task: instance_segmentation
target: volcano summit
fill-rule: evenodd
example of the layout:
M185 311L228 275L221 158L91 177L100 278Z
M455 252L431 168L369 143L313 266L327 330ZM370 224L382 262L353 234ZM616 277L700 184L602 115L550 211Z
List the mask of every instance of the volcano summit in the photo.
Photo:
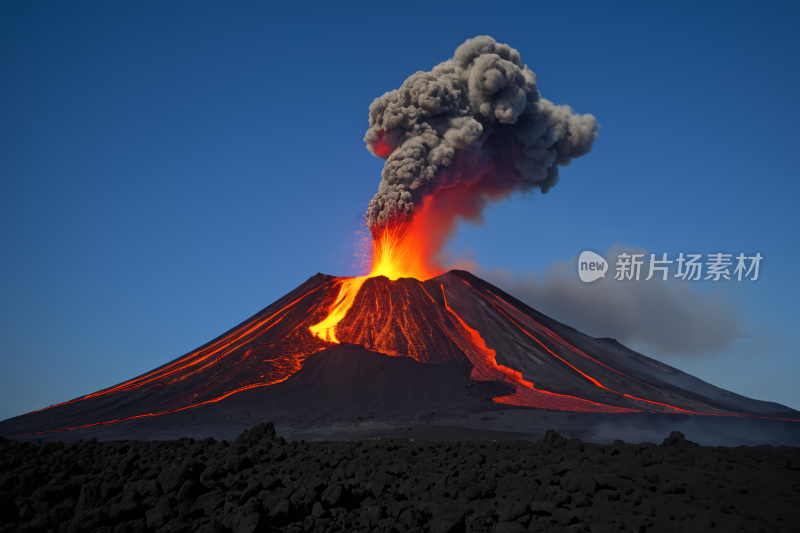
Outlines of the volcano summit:
M452 271L424 282L409 278L390 280L386 277L342 278L317 274L296 289L241 324L199 348L152 371L112 387L0 423L0 434L20 438L75 439L98 435L104 438L170 438L176 435L230 437L260 421L275 420L283 434L321 438L428 432L508 431L533 435L544 433L543 423L575 436L603 438L600 426L607 423L642 437L680 424L684 430L717 427L716 441L746 421L769 433L753 439L792 442L800 414L782 405L749 399L717 388L622 346L612 339L595 339L545 316L484 281L464 271Z

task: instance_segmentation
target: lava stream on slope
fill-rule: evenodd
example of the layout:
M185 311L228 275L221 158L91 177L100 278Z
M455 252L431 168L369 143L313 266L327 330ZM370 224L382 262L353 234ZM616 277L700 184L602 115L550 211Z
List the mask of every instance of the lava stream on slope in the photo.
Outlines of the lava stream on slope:
M497 383L514 392L491 397L495 403L524 408L603 413L655 412L731 416L770 416L754 399L755 408L745 409L667 383L640 369L638 364L661 365L612 341L592 338L544 316L468 272L452 271L424 282L409 277L391 280L386 277L338 278L319 274L256 315L207 344L159 368L118 385L29 414L24 425L40 432L60 431L167 414L224 400L241 391L280 384L299 371L308 357L339 343L353 344L391 356L405 356L426 364L453 363L470 367L469 379L474 383Z

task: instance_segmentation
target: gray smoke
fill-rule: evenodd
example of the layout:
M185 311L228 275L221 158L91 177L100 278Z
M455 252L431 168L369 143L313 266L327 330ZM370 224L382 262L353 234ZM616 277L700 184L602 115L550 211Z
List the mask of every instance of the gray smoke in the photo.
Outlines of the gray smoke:
M412 214L426 197L443 189L469 183L478 195L483 190L494 193L539 188L544 194L559 181L558 166L568 166L574 158L587 154L591 149L600 126L593 116L575 114L569 106L556 105L540 96L536 83L536 74L523 64L518 51L486 35L467 40L455 52L454 57L436 66L429 72L418 72L409 77L399 89L388 92L374 101L369 109L369 128L364 139L371 154L387 159L378 192L369 204L367 218L369 226L384 222L394 215Z
M691 283L678 280L662 281L658 275L649 281L644 281L647 273L638 281L618 281L614 279L613 260L621 252L649 254L646 250L631 248L618 244L611 247L606 257L613 262L607 279L587 285L578 279L575 266L577 256L566 262L558 261L550 266L543 274L529 273L520 279L503 270L477 271L481 277L543 313L594 337L612 337L630 347L646 349L651 354L679 356L702 356L713 355L731 347L733 343L748 336L741 311L720 292L698 292Z

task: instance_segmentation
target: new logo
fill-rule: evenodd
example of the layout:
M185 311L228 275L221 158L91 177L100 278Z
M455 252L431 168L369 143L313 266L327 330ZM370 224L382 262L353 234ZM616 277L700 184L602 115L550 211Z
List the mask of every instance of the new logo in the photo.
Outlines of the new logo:
M605 278L605 274L608 269L608 264L602 256L590 251L585 251L580 254L578 262L578 273L581 281L588 283L596 280L600 278Z

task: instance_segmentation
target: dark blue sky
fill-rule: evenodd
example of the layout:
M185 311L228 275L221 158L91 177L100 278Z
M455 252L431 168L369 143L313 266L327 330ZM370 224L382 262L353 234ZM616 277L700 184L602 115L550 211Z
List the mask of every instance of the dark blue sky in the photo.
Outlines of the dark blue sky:
M563 181L549 193L494 206L482 227L464 227L448 250L469 255L487 269L503 268L518 276L570 258L585 248L608 250L615 242L659 252L759 252L765 257L760 282L697 287L697 291L719 291L744 313L749 340L715 356L664 356L665 361L738 392L799 407L800 344L792 334L798 319L798 170L798 6L790 3L543 3L287 3L277 8L267 2L7 2L0 10L0 419L101 389L151 369L202 344L277 299L317 272L351 276L353 226L377 188L383 161L372 157L363 145L369 103L417 70L429 70L468 38L485 33L518 49L546 98L596 116L602 127L593 152L563 171Z

